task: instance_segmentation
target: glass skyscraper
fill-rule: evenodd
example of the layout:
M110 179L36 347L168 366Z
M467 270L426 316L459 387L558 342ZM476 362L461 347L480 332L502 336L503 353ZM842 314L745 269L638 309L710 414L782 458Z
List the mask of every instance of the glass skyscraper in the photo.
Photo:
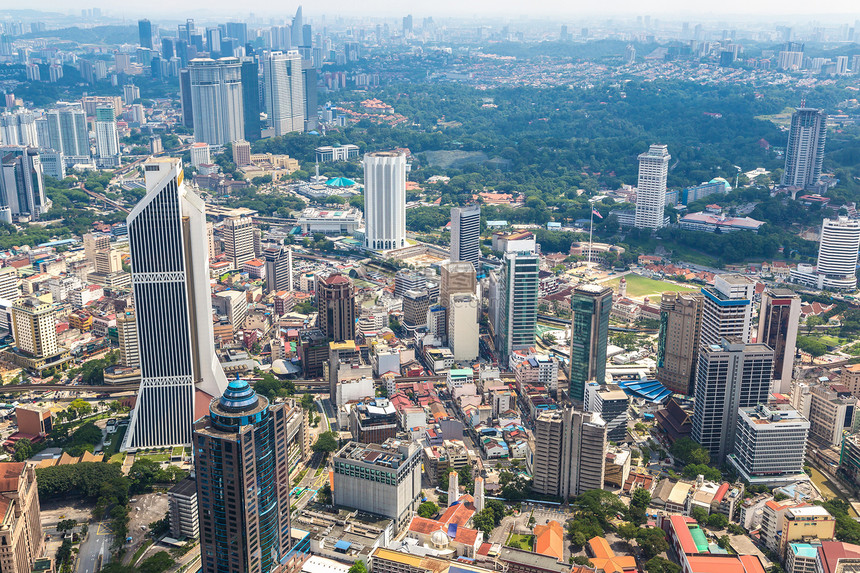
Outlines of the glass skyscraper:
M287 436L289 409L285 403L270 404L267 398L256 394L247 381L237 379L230 382L223 395L210 401L209 414L194 423L193 442L197 488L202 572L207 573L246 572L251 573L267 573L287 555L291 545L290 528L289 440Z
M605 373L610 315L612 306L612 289L605 286L587 284L576 287L571 301L572 319L570 361L570 398L581 403L584 399L585 383L592 380L601 385L605 383Z

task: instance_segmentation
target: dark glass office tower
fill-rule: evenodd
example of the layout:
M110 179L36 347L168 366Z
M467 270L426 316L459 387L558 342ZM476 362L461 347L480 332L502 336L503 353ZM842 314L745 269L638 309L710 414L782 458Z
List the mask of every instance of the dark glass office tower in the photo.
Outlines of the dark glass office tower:
M610 314L612 306L612 288L598 285L586 284L575 288L571 302L572 318L570 362L570 398L581 403L584 399L585 383L591 380L604 385Z
M244 127L245 141L255 141L261 138L259 73L259 66L255 59L242 60L241 73L241 79L243 95Z
M263 396L257 395L246 381L237 379L230 382L223 395L211 401L208 414L194 423L193 441L197 491L202 571L206 573L220 573L228 571L268 572L284 558L290 549L289 473L287 427L288 410L284 403L272 404Z
M151 22L147 19L142 19L138 21L139 35L139 45L144 48L153 49L152 38L152 29Z

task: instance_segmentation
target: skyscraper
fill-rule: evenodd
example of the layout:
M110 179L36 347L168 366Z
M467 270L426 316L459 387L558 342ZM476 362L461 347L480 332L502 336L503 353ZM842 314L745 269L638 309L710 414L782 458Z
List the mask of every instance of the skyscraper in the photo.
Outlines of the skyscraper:
M503 256L501 274L491 276L491 321L494 331L497 349L503 363L507 363L510 356L515 350L529 349L534 343L534 333L537 317L539 258L535 253L525 252L508 252Z
M444 306L448 306L448 301L450 296L458 294L475 294L477 286L476 274L474 269L469 263L450 260L440 264L440 286L439 301Z
M222 234L224 242L224 251L228 259L232 262L235 269L241 269L244 264L256 257L254 247L254 225L251 217L230 217L225 220L222 227Z
M44 190L43 171L38 150L32 147L13 146L11 147L0 147L0 207L8 207L8 214L17 216L26 215L34 219L39 219L40 215L50 210L52 203L45 195Z
M81 105L76 103L57 102L57 107L46 112L45 117L47 122L48 142L43 142L40 136L40 145L62 153L67 165L73 165L77 163L88 163L91 154L86 115Z
M648 152L638 155L639 169L635 215L635 227L655 229L661 228L664 224L664 213L667 184L668 166L670 158L666 145L652 144Z
M326 337L336 342L354 339L356 317L354 288L352 282L347 276L338 273L334 273L317 281L317 302L319 314L318 325Z
M802 107L793 112L785 156L785 167L781 183L785 186L808 188L815 187L819 181L823 163L826 133L826 114L820 109Z
M117 324L118 342L120 353L120 364L125 367L130 368L139 368L140 364L140 354L137 336L136 319L134 309L127 307L124 312L117 314Z
M267 291L271 293L284 290L290 291L295 290L294 286L293 267L293 255L291 247L279 246L266 248L264 253L266 268L266 281Z
M450 261L463 261L471 263L477 272L480 268L480 205L476 204L464 207L455 207L451 209L451 226Z
M577 411L567 405L563 410L545 411L539 414L535 424L535 448L533 464L533 490L539 493L568 499L586 491L603 488L604 466L607 443L607 425L599 414Z
M237 40L239 45L244 47L248 41L247 26L246 22L228 22L226 25L226 36Z
M34 359L43 359L52 357L58 354L60 350L56 329L56 314L53 305L32 296L15 300L12 310L12 327L16 350Z
M571 301L572 317L571 321L570 382L570 399L578 403L583 403L586 382L593 380L600 385L604 384L609 327L609 319L612 307L612 291L610 287L593 284L585 284L575 287Z
M315 130L318 126L318 95L317 84L318 72L312 60L303 59L302 63L303 89L304 99L303 106L305 114L305 130Z
M768 289L762 295L758 329L757 342L766 344L772 348L774 352L773 383L772 391L776 393L789 394L791 390L791 385L801 304L800 296L788 289Z
M718 344L725 338L736 338L745 343L750 342L752 309L751 300L754 295L755 281L743 275L735 274L722 274L715 277L714 286L703 287L701 291L704 296L700 340L700 347Z
M447 334L447 343L456 361L472 361L478 358L479 352L479 324L476 316L480 307L478 299L474 293L454 294L450 296L446 308Z
M842 216L835 219L824 219L822 225L819 250L817 262L817 273L824 276L823 286L827 287L829 282L837 288L846 288L852 291L856 286L856 270L858 247L860 247L860 221Z
M7 111L0 114L0 140L6 145L17 145L38 147L40 145L38 137L38 131L36 125L36 116L32 111L19 109L13 112Z
M263 85L264 106L270 125L277 137L288 133L304 131L305 112L304 107L304 92L302 72L302 61L299 52L294 49L285 53L280 51L266 52L262 59L264 86Z
M193 106L191 84L191 74L188 68L182 68L179 73L180 100L181 106L181 116L182 124L187 127L193 128L194 124L193 117Z
M290 38L292 47L297 47L302 46L302 33L303 27L302 6L300 5L297 10L290 27L291 38Z
M152 38L152 31L151 22L147 19L142 19L138 21L139 43L142 48L153 49Z
M96 107L95 122L96 146L98 161L98 165L103 168L112 168L119 167L121 160L115 113L113 106L105 105Z
M385 251L406 247L406 156L401 152L376 152L366 154L364 158L365 190L365 247L370 250Z
M243 96L244 124L244 139L248 141L255 141L261 138L260 102L259 77L259 66L256 60L252 58L247 58L242 60L241 69L241 77Z
M223 58L216 60L205 58L195 58L189 62L191 103L195 141L215 145L221 145L244 138L244 114L241 75L241 64L237 58Z
M215 354L204 202L184 184L181 160L157 157L144 163L147 193L130 214L127 219L142 379L137 401L123 445L123 450L191 444L192 421L198 416L195 404L204 404L213 397L221 395L226 385L226 378Z
M767 402L770 389L773 366L773 350L765 344L746 344L737 338L724 340L717 344L707 344L700 351L695 390L695 402L692 423L692 438L710 452L712 464L720 465L733 450L738 408L750 408Z
M246 381L237 379L230 382L222 396L211 400L208 415L194 422L193 437L202 569L203 573L220 573L225 571L270 572L289 551L291 545L290 528L290 498L288 420L289 410L284 403L270 404L267 398L257 394Z
M673 392L686 395L692 395L695 383L695 374L700 343L702 312L704 296L700 293L683 293L670 291L662 293L660 328L658 340L657 367L656 379Z

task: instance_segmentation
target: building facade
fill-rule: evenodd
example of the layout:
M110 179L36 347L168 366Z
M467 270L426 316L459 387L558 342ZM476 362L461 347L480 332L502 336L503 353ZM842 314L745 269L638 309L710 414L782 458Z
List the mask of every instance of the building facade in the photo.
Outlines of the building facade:
M464 207L455 207L451 209L451 226L450 261L464 261L472 264L477 272L480 268L480 205L471 205Z
M755 281L745 276L736 274L725 274L715 276L714 286L704 287L701 292L704 296L700 340L700 347L716 344L721 344L722 339L737 338L746 343L750 341L752 316L752 309L751 302L754 295Z
M785 166L781 183L785 186L808 188L816 187L820 179L823 161L826 136L826 121L827 117L823 110L803 107L794 112L792 116L785 156Z
M704 295L697 293L665 292L661 296L660 329L658 339L657 368L656 379L674 393L692 395L694 391L696 370L700 341L702 314Z
M227 257L233 265L235 269L240 270L245 263L256 258L254 243L254 232L255 228L251 217L230 217L225 220L222 226L222 235L224 243L224 251Z
M182 161L169 158L149 160L144 165L147 193L128 216L127 223L131 256L134 263L132 277L142 381L123 446L124 450L190 444L196 400L220 396L226 386L226 378L214 350L214 341L204 202L183 183Z
M737 419L734 450L727 458L744 479L753 484L770 484L775 485L797 481L799 476L803 475L807 438L810 425L794 408L786 404L759 404L753 407L739 409Z
M292 248L285 246L277 246L264 249L266 286L268 292L271 293L285 290L290 291L295 290L293 270L293 255Z
M12 223L11 216L26 216L36 219L51 208L51 202L46 196L44 191L43 168L41 162L40 154L36 148L19 146L11 147L0 147L0 208L8 208L8 214L0 219L8 223Z
M291 50L285 53L280 51L265 52L262 58L263 76L263 93L264 109L268 116L269 123L275 136L281 136L293 132L304 132L305 111L304 106L304 92L301 59L300 53L296 50Z
M356 313L354 288L352 282L347 276L337 273L334 273L317 281L317 303L319 312L318 325L327 339L337 342L355 339L355 333Z
M244 122L243 95L241 79L241 63L237 58L229 57L216 60L208 58L196 58L191 60L188 65L190 85L191 107L195 141L207 143L211 145L223 145L244 138Z
M0 481L1 487L0 498L5 508L0 525L0 570L4 573L29 573L34 570L35 560L43 556L45 541L45 535L42 528L35 466L20 462L0 463Z
M386 251L406 247L406 155L401 152L376 152L366 154L364 158L365 190L365 248L376 251Z
M651 144L648 152L638 155L639 166L635 218L635 227L642 228L658 229L664 226L668 167L671 156L668 152L666 145Z
M502 261L503 267L495 287L491 283L491 321L496 339L496 348L505 364L514 351L527 349L534 345L535 327L537 315L539 284L539 258L537 254L524 252L514 253L505 253Z
M757 341L769 345L774 351L773 393L790 394L800 314L801 299L799 295L788 289L768 289L762 295L758 329Z
M611 287L589 284L576 286L571 299L572 318L571 322L570 371L569 375L571 400L583 403L586 383L592 380L601 385L605 380L606 356L613 293Z
M289 446L287 442L287 419L289 410L284 403L272 404L263 396L257 395L246 381L238 379L230 382L222 397L211 399L208 415L195 422L193 436L202 569L203 573L220 573L224 571L246 571L250 573L266 573L272 570L288 552L291 546L290 525L290 511Z

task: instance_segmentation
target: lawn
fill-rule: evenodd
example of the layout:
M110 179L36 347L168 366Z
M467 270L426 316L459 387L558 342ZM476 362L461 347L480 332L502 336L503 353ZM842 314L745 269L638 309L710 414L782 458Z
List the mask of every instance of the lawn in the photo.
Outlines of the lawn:
M178 457L183 455L185 449L181 446L177 446L172 449L172 456Z
M671 291L676 292L691 292L699 290L699 288L684 286L664 281L655 280L632 273L625 275L627 283L627 296L634 298L642 298L646 297L659 300L659 295L663 292ZM601 283L611 287L617 291L618 286L620 282L620 278Z
M108 462L111 463L117 463L122 464L125 460L126 454L122 452L114 454L109 458Z
M506 542L506 545L511 547L518 548L528 551L533 551L534 535L524 535L511 533Z
M139 452L136 454L136 458L146 458L154 462L160 463L163 462L168 462L170 459L170 451L158 451L150 453L142 452L144 453Z

